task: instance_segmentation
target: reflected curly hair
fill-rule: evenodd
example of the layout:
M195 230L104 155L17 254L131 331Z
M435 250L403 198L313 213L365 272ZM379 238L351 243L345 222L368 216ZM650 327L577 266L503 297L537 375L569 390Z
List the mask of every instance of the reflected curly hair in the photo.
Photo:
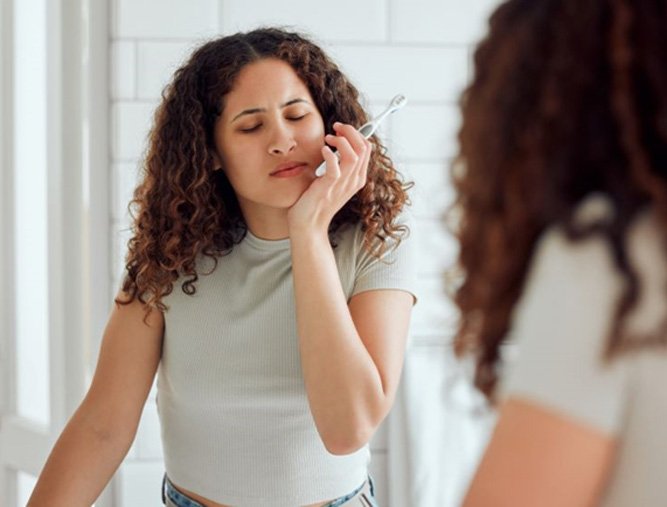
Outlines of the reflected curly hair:
M243 238L247 230L236 196L223 171L215 171L214 123L223 110L225 95L230 92L239 73L246 65L267 58L276 58L288 63L307 86L323 119L326 132L332 133L335 120L359 126L369 120L359 101L359 93L322 49L302 35L275 28L262 28L209 41L197 49L183 66L177 70L172 81L164 90L161 104L156 111L143 167L142 179L129 205L133 233L128 245L122 289L128 299L115 298L117 304L127 304L137 299L147 306L147 314L153 309L167 310L161 299L172 292L174 283L183 276L181 287L185 294L195 295L198 276L195 260L202 254L213 259L215 269L219 257L228 254ZM405 205L409 203L407 192L411 185L403 182L379 140L374 135L370 140L373 146L366 185L335 215L329 227L330 239L345 224L362 222L366 250L378 256L390 237L397 244L408 230L396 220Z
M457 266L448 273L461 318L454 344L458 354L470 353L476 357L475 385L492 400L501 365L501 347L510 329L512 312L522 292L530 262L540 235L549 227L560 225L572 242L596 234L604 238L627 285L617 304L615 322L610 332L605 358L609 360L634 344L641 347L664 340L661 336L630 340L621 332L623 321L638 299L639 283L623 242L629 226L640 210L651 205L661 224L667 228L667 29L667 3L659 0L606 0L583 2L576 0L510 0L503 3L490 18L489 32L474 54L475 74L461 99L463 123L459 133L460 152L451 169L458 198L448 213L448 222L461 244ZM615 216L607 223L583 229L573 219L579 202L594 191L608 195L615 207Z

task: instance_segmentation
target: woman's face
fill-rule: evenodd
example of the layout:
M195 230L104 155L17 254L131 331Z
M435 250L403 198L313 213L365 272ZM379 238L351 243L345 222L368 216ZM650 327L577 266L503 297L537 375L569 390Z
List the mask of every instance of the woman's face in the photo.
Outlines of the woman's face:
M321 152L324 142L324 127L323 120L307 88L289 64L277 59L264 59L245 66L236 78L233 88L224 98L223 112L216 122L214 132L216 152L223 169L235 191L244 214L267 208L288 208L294 204L315 178L314 170L323 159Z

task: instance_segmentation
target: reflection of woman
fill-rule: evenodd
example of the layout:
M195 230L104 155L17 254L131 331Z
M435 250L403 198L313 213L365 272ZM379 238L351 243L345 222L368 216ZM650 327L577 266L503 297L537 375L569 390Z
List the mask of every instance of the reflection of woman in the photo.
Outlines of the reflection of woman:
M664 506L667 495L664 467L667 451L667 104L667 3L648 0L617 0L586 2L575 0L509 0L491 18L489 36L475 52L475 77L464 96L460 159L455 170L462 279L455 298L463 317L456 341L460 351L472 352L477 358L476 384L487 396L496 393L501 402L497 426L463 505L468 506ZM501 344L508 338L517 356L500 370Z
M79 505L92 503L126 454L159 363L158 400L166 465L165 492L168 505L243 506L350 505L376 504L368 478L369 440L392 404L400 374L413 296L411 241L400 242L408 230L399 215L407 199L405 188L377 139L365 140L352 126L367 121L355 89L318 47L296 34L271 28L217 39L202 46L176 74L157 112L142 183L135 192L136 217L122 286L106 330L97 370L89 393L58 441L36 488L30 505ZM324 158L327 162L327 175L316 180L314 170ZM341 161L325 145L337 148Z

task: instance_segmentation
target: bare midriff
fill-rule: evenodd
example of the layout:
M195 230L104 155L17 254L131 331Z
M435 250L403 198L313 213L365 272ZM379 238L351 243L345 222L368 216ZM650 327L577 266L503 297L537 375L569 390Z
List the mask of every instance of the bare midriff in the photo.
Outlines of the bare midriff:
M175 489L187 496L200 503L205 507L233 507L228 505L214 502L195 493L175 485L172 484ZM323 507L329 504L331 500L328 501L315 503L303 507Z

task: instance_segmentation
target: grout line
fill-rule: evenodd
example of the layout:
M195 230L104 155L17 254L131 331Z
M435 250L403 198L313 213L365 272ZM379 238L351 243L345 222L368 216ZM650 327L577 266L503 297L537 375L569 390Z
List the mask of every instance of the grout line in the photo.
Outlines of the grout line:
M327 44L337 47L355 47L362 46L374 48L405 49L421 49L430 50L434 49L447 50L459 50L468 48L469 44L460 42L455 43L447 42L438 43L434 42L404 41L397 41L393 40L388 42L379 40L372 40L368 41L360 40L326 39Z
M138 58L139 60L138 42L133 42L134 60L134 82L133 97L136 101L138 98L138 91L139 69L139 65Z
M470 43L461 41L453 42L406 41L384 40L336 39L321 39L323 44L341 47L352 47L363 46L375 48L385 48L398 49L402 48L411 49L450 49L455 50L466 49L470 47ZM196 44L201 43L216 36L212 34L213 35L184 37L169 37L149 36L133 37L127 36L115 37L111 37L110 42L141 42L164 43L181 43L188 42Z
M430 99L426 99L422 100L418 99L411 99L409 104L406 105L405 108L428 107L436 107L457 108L458 104L455 100L447 99L436 100ZM130 103L145 104L153 104L158 105L162 99L158 94L150 97L120 98L114 98L111 100L112 104ZM368 107L384 108L388 101L394 96L388 96L385 98L368 98L367 96Z

